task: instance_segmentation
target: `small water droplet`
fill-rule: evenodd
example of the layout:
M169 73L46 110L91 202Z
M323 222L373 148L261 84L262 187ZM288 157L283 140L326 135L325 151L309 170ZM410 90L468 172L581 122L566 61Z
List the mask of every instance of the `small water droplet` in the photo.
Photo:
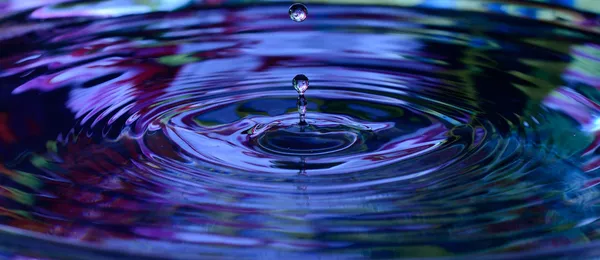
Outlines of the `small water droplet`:
M294 3L296 4L291 5L289 9L289 14L291 19L296 22L300 22L304 21L307 17L308 13L307 9L305 5L298 3Z
M309 81L307 77L306 76L302 74L297 74L293 79L293 85L299 95L304 95L304 92L308 89L309 85Z

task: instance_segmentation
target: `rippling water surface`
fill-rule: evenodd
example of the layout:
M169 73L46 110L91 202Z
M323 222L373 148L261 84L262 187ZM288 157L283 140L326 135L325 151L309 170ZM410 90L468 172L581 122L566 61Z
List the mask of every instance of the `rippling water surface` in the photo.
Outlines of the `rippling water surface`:
M594 1L444 1L438 0L374 1L362 6L353 1L307 1L309 16L304 22L292 22L287 11L291 2L257 1L119 0L78 2L21 0L0 2L0 250L5 257L20 256L58 258L179 258L218 257L347 259L352 258L447 257L481 254L489 256L583 257L600 254L600 149L600 6ZM305 74L311 81L304 100L300 100L291 83L296 74ZM300 125L297 103L306 103L306 125Z

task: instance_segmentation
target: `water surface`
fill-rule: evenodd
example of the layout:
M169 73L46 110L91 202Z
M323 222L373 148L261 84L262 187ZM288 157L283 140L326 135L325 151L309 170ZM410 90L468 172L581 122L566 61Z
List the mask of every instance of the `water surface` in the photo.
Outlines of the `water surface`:
M598 202L600 127L600 11L592 2L556 1L399 1L393 5L357 5L355 1L305 2L310 15L301 23L290 20L287 1L111 1L64 3L60 1L9 1L0 4L0 249L7 257L20 256L56 258L171 258L192 259L200 257L338 259L359 258L454 257L475 254L491 257L582 257L598 255L600 228ZM292 85L292 77L304 73L311 81L303 101ZM305 104L307 126L299 126L298 104Z

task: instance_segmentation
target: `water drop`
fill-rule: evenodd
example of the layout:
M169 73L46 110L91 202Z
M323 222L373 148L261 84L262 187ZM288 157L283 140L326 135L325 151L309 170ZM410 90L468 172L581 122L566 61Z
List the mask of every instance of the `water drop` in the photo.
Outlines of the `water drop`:
M307 17L308 13L307 9L305 5L298 3L294 3L296 4L291 5L289 9L289 14L291 19L296 22L300 22L304 21Z
M304 95L304 92L308 89L309 85L309 81L307 77L306 76L302 74L297 74L293 79L293 85L299 95Z

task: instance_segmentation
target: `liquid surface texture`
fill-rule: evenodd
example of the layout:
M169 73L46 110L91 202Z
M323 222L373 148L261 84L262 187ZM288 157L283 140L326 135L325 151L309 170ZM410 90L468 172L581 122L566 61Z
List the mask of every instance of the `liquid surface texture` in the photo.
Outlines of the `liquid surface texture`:
M247 259L386 259L410 257L539 258L563 256L578 259L600 255L600 155L600 20L598 6L580 1L366 1L365 6L354 1L304 2L311 16L300 23L289 19L290 2L228 1L94 1L67 3L56 1L7 1L0 3L0 250L6 257L144 259ZM305 74L306 85L294 84L293 78Z

